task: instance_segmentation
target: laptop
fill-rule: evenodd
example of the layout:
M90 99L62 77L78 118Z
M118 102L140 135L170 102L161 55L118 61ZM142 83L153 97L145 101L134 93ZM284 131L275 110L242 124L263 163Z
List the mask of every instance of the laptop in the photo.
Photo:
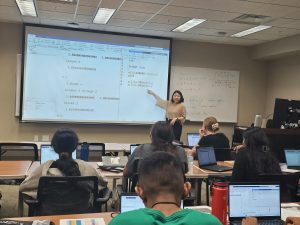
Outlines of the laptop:
M280 187L279 183L229 183L228 190L228 200L229 220L230 224L234 225L241 224L243 218L248 217L256 217L258 220L258 224L270 224L274 225L279 224L284 224L284 221L281 220L281 210L280 191Z
M128 157L126 156L102 156L102 167L111 168L124 168L126 165L128 161Z
M197 146L199 141L201 137L199 133L187 133L187 142L188 146L194 147L192 146Z
M300 170L300 149L285 149L284 151L286 160L287 168L289 169L293 169Z
M219 172L229 171L232 170L232 167L224 166L217 165L217 163L214 148L212 147L197 147L197 152L199 167L203 169Z
M42 144L40 148L40 160L41 164L49 160L54 160L54 161L58 159L59 159L59 155L54 151L51 145L43 144ZM76 151L77 150L73 151L72 156L73 159L76 159Z
M216 161L226 161L233 160L231 155L232 149L230 148L214 148L215 155L216 159Z
M131 144L130 147L130 153L131 155L134 151L140 144Z
M120 211L121 213L125 212L139 209L144 208L145 208L145 206L141 198L135 193L122 193L120 197ZM181 200L181 206L180 206L183 210L183 200Z

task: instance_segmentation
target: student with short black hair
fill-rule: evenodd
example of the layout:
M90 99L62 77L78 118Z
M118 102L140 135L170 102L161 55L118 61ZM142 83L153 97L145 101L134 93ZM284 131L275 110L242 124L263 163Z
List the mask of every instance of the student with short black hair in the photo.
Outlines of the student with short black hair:
M99 191L103 189L107 186L107 181L99 174L95 168L86 162L81 160L74 160L72 157L72 152L76 151L77 146L79 140L77 135L72 129L66 128L59 128L55 133L52 139L51 144L54 150L60 157L56 161L50 160L42 164L37 168L21 183L20 187L20 191L25 197L36 198L39 181L40 176L97 176L99 181Z
M157 151L148 157L143 159L139 167L139 182L135 189L137 193L143 201L146 208L123 213L114 218L108 225L138 225L142 224L145 225L168 224L177 225L181 224L194 225L221 225L218 219L212 215L203 213L189 209L181 209L180 207L181 199L185 198L188 194L191 186L190 182L185 182L185 176L181 164L175 156L167 152Z

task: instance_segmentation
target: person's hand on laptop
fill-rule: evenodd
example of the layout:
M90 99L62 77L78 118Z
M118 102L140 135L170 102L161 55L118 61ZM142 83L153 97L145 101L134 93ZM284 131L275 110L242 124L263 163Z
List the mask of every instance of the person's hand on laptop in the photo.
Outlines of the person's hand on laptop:
M246 217L248 218L244 218L242 221L242 225L258 225L257 218L253 217Z

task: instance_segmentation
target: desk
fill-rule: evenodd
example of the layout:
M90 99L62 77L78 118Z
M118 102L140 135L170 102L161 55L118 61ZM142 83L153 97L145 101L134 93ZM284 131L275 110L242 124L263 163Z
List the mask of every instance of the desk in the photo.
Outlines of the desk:
M0 179L11 180L19 179L20 180L24 180L25 178L28 174L29 169L32 163L31 161L0 161ZM18 215L22 215L21 214L23 211L23 199L21 194L19 191L18 204Z
M25 179L25 178L32 163L31 161L0 161L0 179L10 179L8 180L17 179Z
M112 218L111 217L111 213L113 212L107 212L105 213L97 213L79 214L61 215L42 216L38 217L22 217L12 218L8 218L6 219L13 220L24 221L43 220L49 220L53 222L54 224L55 225L59 225L59 220L62 219L74 219L93 218L103 218L106 224L108 224Z

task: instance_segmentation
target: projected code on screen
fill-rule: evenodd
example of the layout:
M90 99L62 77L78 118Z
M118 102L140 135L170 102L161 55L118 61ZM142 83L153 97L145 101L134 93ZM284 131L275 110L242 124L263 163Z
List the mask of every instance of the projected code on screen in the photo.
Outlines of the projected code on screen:
M26 91L24 110L27 114L27 118L50 118L50 120L78 120L79 117L84 121L145 121L144 113L148 113L147 120L152 121L158 118L164 118L164 111L156 107L150 106L146 104L148 96L146 90L153 89L154 84L164 84L166 87L159 87L159 90L165 90L161 93L163 97L166 92L168 77L168 68L169 50L167 49L144 46L125 45L117 44L65 39L57 37L53 37L28 34L26 66L25 70L27 75L25 81L30 83L34 82L34 89ZM139 109L132 110L132 104L140 106Z

